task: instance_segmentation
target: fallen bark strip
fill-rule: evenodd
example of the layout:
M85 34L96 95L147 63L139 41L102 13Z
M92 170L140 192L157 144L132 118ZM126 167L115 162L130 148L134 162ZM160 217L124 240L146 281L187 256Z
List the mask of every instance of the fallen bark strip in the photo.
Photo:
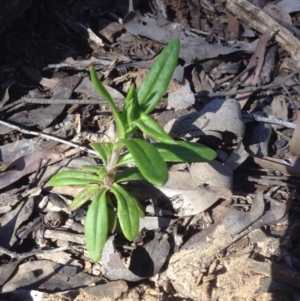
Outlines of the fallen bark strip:
M247 24L247 25L261 33L263 33L270 29L274 35L276 40L282 48L286 50L297 63L297 67L300 67L300 42L298 38L296 38L292 32L274 20L274 19L261 9L250 2L245 0L227 0L227 4L226 7L228 11L235 15L243 22Z
M274 262L268 261L264 262L260 262L252 259L248 259L248 265L251 270L256 273L261 274L270 278L292 286L297 288L300 289L300 273L290 268L285 267L278 264Z

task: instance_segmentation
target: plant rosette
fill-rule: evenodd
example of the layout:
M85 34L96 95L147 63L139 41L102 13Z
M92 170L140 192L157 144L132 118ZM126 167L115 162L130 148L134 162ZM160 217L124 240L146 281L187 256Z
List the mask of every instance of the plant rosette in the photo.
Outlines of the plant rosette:
M93 66L90 67L90 75L94 85L98 92L107 102L110 107L116 124L117 136L116 141L105 143L96 143L91 145L103 162L103 166L83 166L81 170L67 170L59 172L50 179L50 186L80 186L85 187L74 199L70 207L73 211L91 201L86 215L85 226L85 232L86 246L92 261L98 261L101 257L102 250L109 234L114 232L118 223L122 232L127 240L131 241L137 236L139 229L139 219L144 216L143 207L132 193L126 190L126 183L131 181L144 180L156 185L163 185L168 179L168 171L167 162L204 162L212 160L216 157L216 152L202 144L182 141L176 141L166 133L163 129L149 114L161 99L166 91L174 71L177 65L180 47L180 39L176 38L168 44L158 56L149 72L138 90L132 85L127 94L122 111L118 110L111 96L100 81ZM153 143L133 136L136 130L139 130L157 142ZM127 167L129 163L134 167Z

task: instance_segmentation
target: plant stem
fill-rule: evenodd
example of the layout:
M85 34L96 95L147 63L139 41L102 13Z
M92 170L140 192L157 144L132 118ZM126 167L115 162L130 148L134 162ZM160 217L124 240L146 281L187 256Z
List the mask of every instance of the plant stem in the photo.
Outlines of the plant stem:
M110 174L114 172L115 166L117 164L118 160L123 148L123 146L120 146L113 150L113 151L111 156L108 161L108 163L106 167L106 171Z

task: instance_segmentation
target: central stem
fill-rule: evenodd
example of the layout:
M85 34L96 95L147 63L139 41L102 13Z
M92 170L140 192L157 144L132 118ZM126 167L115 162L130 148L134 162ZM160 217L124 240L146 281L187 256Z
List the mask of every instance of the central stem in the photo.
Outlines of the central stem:
M108 163L106 167L106 171L111 174L112 173L114 172L115 166L117 164L118 160L123 148L123 146L120 146L113 150L113 151L111 156L108 161Z

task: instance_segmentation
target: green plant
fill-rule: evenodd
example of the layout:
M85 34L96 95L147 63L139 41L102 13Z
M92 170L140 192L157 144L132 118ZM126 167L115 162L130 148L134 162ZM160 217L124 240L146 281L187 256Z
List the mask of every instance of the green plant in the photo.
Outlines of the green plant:
M91 78L100 95L106 100L112 111L115 120L118 140L106 143L97 143L91 145L102 160L104 166L83 166L83 171L74 171L68 170L60 172L52 177L50 181L51 186L75 185L85 187L76 197L70 206L73 210L83 205L88 201L92 200L87 212L85 223L85 235L87 249L92 260L96 261L100 259L102 250L107 239L108 233L114 231L118 222L126 239L133 240L139 232L139 218L144 216L143 208L133 194L126 190L125 182L140 180L145 180L155 185L162 185L168 180L168 170L166 162L200 162L214 159L217 153L202 144L179 141L174 141L149 114L160 100L168 87L172 75L177 64L180 46L179 39L173 39L161 53L156 60L140 88L136 91L134 85L130 87L121 113L117 108L112 98L98 78L93 66L89 67ZM137 138L132 137L137 128L159 143L153 143ZM134 163L135 167L126 167L128 163Z

